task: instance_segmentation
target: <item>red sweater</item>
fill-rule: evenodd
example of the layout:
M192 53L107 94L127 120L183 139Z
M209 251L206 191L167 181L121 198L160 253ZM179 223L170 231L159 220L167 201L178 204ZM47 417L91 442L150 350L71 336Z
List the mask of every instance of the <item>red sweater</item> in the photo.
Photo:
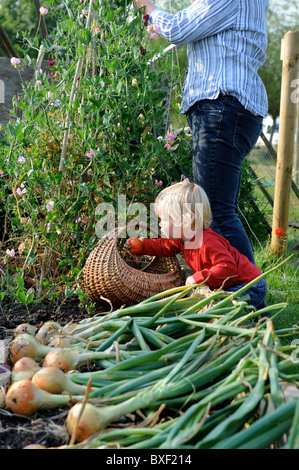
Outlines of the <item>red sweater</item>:
M221 287L223 283L227 278L234 277L225 282L224 288L226 289L237 283L248 283L260 275L261 271L244 255L239 252L236 248L232 247L226 239L216 233L210 228L203 230L202 245L199 241L196 248L184 248L184 242L180 239L171 240L163 238L149 239L144 239L143 244L143 250L141 254L145 254L153 256L167 257L172 256L181 252L186 262L194 273L193 277L196 283L201 283L208 278L206 284L213 289Z

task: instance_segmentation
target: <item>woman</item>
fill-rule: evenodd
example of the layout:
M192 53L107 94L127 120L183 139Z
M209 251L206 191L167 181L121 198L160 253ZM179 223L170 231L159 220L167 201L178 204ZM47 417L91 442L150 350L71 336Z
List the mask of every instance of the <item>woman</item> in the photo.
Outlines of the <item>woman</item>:
M150 22L159 28L159 34L171 43L181 46L187 44L188 64L183 90L181 113L186 115L192 132L193 142L193 172L194 182L204 188L209 198L213 214L212 229L224 237L236 248L254 263L252 247L238 215L238 200L243 159L253 148L261 132L263 118L267 115L268 103L265 88L258 74L258 70L265 61L267 41L267 15L269 0L197 0L189 7L175 14L168 13L158 8L148 0L134 0L135 7L143 7L145 15L149 15Z

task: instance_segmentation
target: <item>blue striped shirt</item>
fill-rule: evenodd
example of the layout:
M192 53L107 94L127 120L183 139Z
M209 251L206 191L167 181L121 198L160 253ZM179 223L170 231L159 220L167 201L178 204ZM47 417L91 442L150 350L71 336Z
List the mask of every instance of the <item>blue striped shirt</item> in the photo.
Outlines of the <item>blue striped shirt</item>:
M267 116L268 102L266 90L258 74L258 70L266 60L267 34L267 13L269 5L269 0L196 0L192 5L175 14L170 14L156 7L150 14L150 23L160 27L159 34L171 43L180 46L187 45L188 65L184 83L181 107L181 114L186 113L190 107L198 101L204 99L216 99L220 93L233 95L251 112L255 115Z

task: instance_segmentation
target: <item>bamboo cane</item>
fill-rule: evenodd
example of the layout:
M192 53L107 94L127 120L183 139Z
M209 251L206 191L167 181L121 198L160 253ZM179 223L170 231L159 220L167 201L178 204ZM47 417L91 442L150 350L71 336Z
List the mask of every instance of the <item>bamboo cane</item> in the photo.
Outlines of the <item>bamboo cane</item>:
M64 134L61 154L60 159L59 167L58 171L62 171L64 164L65 156L68 140L70 120L72 106L76 92L79 89L78 78L82 71L82 68L85 57L86 45L83 56L79 58L77 63L76 70L74 75L72 87L70 96L69 100L69 104L64 125ZM37 293L37 298L40 298L42 289L42 284L44 276L47 256L48 254L48 246L46 246L43 255L41 266L40 279L38 288ZM90 0L89 4L89 8L86 26L86 29L90 27L93 7L92 9L93 0ZM56 189L56 195L58 190L58 186Z
M295 126L295 103L292 99L292 84L296 78L299 56L299 31L290 31L285 34L284 38L282 55L283 57L280 112L279 135L274 199L273 214L272 237L272 249L278 249L280 254L285 252L287 247L287 234L289 218L290 194L292 178ZM284 231L282 235L277 231L278 227Z

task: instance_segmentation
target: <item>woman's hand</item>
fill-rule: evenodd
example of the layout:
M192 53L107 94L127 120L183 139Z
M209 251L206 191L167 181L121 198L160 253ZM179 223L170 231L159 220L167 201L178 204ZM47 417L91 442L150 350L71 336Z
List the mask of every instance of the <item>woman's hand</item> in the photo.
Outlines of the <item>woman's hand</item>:
M133 4L138 8L143 8L144 15L145 14L150 14L153 9L157 8L151 1L147 0L133 0Z
M188 286L195 285L196 283L193 277L194 276L189 276L186 280L185 285Z

